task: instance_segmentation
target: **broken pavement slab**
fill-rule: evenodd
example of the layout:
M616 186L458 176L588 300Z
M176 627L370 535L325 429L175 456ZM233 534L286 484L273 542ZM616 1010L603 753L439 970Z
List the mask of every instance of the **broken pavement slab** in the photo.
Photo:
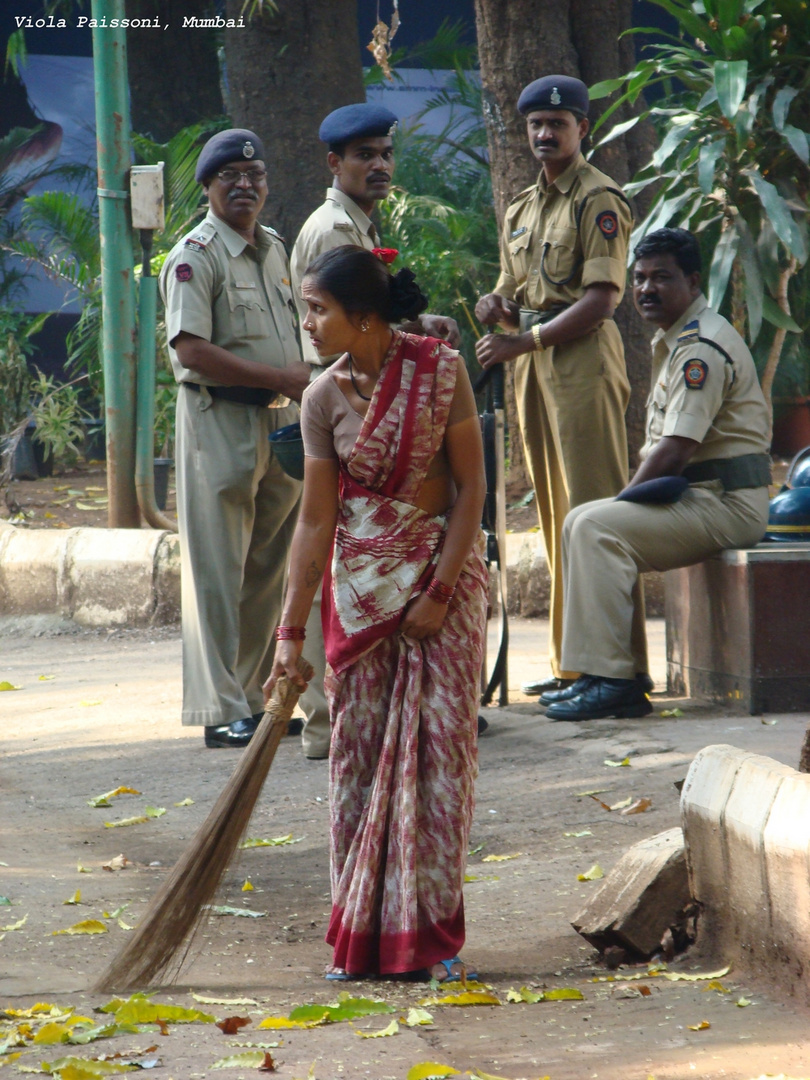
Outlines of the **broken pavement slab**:
M585 907L571 922L575 930L601 952L615 945L647 958L659 947L664 933L679 921L690 900L683 834L681 828L673 828L640 841L627 850Z

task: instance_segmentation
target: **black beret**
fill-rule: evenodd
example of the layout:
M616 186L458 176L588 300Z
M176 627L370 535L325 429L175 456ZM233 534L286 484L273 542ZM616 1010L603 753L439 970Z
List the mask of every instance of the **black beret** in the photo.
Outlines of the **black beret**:
M328 114L321 124L319 130L319 139L328 144L338 144L365 137L379 137L392 135L398 123L397 117L389 110L381 105L366 103L360 103L341 107Z
M586 85L578 79L563 75L550 75L536 80L525 87L521 93L517 105L518 111L524 115L537 110L559 109L569 111L581 117L587 117L589 105L589 97Z
M263 144L256 134L249 129L227 129L213 136L204 146L200 154L195 171L195 180L201 183L224 165L237 161L265 160L265 156Z

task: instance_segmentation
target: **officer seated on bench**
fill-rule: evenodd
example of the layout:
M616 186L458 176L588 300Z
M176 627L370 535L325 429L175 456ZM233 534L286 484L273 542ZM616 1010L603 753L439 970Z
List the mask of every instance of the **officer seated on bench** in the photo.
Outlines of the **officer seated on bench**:
M564 606L562 668L585 673L571 687L540 697L550 719L579 721L607 717L641 717L653 709L645 693L647 659L634 653L631 643L634 584L639 572L669 570L702 561L723 549L752 547L763 538L768 521L770 419L749 349L729 322L709 307L700 287L700 251L695 237L686 230L664 228L647 235L634 250L633 298L641 317L659 327L652 340L652 390L647 403L646 440L636 475L617 497L582 504L567 515L563 530Z

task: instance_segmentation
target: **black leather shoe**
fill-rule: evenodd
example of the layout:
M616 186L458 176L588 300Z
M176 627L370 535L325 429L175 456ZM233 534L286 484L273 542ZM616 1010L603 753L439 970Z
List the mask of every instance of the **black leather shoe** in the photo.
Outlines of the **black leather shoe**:
M205 726L205 745L209 748L242 748L248 745L259 723L251 716L234 722L228 725L212 726Z
M286 735L299 735L303 732L304 722L300 717L293 717L288 722ZM253 714L252 720L258 725L263 718L264 713ZM322 756L326 757L328 754Z
M477 718L477 733L479 736L487 730L489 726L488 721L484 717L479 714Z
M652 707L641 684L637 679L627 680L613 679L591 676L588 686L576 696L549 706L546 715L548 719L556 721L580 721L610 717L623 718L636 718L646 716L652 711Z
M560 690L571 685L574 680L563 679L553 677L538 681L521 685L521 691L525 694L531 696L542 695L548 692Z
M543 706L549 706L563 700L567 700L582 692L589 684L591 677L586 675L582 675L577 679L572 681L566 680L559 680L566 684L557 689L548 691L542 694L539 700L539 704Z

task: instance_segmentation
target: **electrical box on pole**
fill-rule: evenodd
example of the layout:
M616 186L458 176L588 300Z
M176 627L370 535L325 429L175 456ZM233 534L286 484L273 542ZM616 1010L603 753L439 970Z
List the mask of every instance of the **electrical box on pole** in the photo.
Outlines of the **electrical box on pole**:
M132 225L134 229L141 230L163 231L165 223L165 207L163 173L165 163L159 162L154 165L135 165L130 168L130 186Z

